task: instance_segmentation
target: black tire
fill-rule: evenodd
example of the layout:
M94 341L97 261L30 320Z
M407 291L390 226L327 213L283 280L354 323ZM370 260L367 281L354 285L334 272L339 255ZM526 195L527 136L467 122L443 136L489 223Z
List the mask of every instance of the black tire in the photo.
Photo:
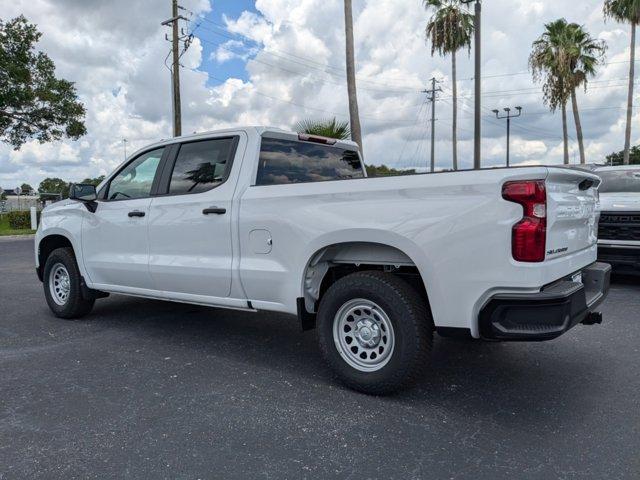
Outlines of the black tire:
M377 271L369 271L351 274L339 280L331 286L321 300L317 318L317 331L320 348L324 357L337 376L346 386L361 392L374 395L382 395L389 394L408 387L414 383L428 367L433 338L433 321L427 303L415 289L394 275ZM392 325L395 337L393 350L386 364L376 371L362 371L352 366L343 358L333 336L334 322L339 311L346 303L355 299L362 299L372 301L384 310Z
M92 309L96 299L86 299L82 296L81 285L82 278L78 268L72 248L60 248L53 251L46 260L44 268L43 281L45 297L48 305L51 310L57 317L67 319L78 319L88 314ZM69 292L67 297L63 304L58 303L53 297L50 286L52 269L59 264L63 265L68 273L69 279Z

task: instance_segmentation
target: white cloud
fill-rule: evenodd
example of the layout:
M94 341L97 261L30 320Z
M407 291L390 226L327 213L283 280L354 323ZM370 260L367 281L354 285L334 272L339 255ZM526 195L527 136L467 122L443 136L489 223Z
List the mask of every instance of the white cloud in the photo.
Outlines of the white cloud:
M246 61L251 56L258 52L257 48L248 48L243 41L237 40L229 40L220 45L211 55L211 58L221 64L233 59L240 59Z
M522 158L529 159L532 157L543 158L546 153L549 150L544 142L537 140L524 140L520 138L515 138L512 144L512 150L515 155Z
M170 78L163 61L169 50L160 22L170 16L168 4L159 9L156 0L97 2L81 0L19 0L3 6L3 19L23 13L43 30L41 45L56 63L59 75L74 81L87 108L88 135L79 142L62 142L42 146L31 142L18 153L0 145L0 186L24 181L36 184L45 176L54 175L74 180L106 173L123 160L123 137L129 140L129 151L171 134ZM348 117L344 64L344 21L342 0L256 0L257 13L249 12L224 20L232 38L214 50L213 59L223 64L232 58L245 60L249 81L232 78L213 88L203 67L203 45L197 37L182 61L183 132L187 133L236 124L268 124L289 128L302 117ZM524 116L513 123L512 161L558 163L562 161L560 114L550 115L541 100L540 86L533 84L526 68L531 45L548 21L561 17L584 24L592 34L609 42L608 62L586 94L579 92L588 155L592 161L622 147L629 35L627 26L602 20L600 0L574 1L497 0L483 3L484 84L483 147L485 165L502 165L505 154L505 124L491 115L492 108L524 106ZM451 58L432 57L423 35L428 16L419 0L365 0L354 5L359 104L364 132L364 150L367 161L403 167L423 167L428 161L430 108L421 92L433 75L440 79L443 91L436 105L437 166L448 168L451 162ZM471 166L473 147L473 59L464 52L458 53L460 161L463 167ZM190 0L182 3L197 15L212 8L207 0ZM569 111L572 161L576 156L575 128ZM640 124L640 111L634 117L634 125ZM634 141L640 140L640 131L634 130Z

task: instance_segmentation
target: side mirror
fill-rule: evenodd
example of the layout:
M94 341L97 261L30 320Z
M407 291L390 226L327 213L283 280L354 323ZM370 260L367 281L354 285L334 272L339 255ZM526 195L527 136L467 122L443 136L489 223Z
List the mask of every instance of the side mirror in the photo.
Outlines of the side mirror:
M96 186L89 184L71 184L70 188L69 197L70 200L74 200L82 202L90 212L95 213L97 206L97 197Z
M69 199L84 202L92 202L97 200L97 196L96 187L90 184L72 184L70 187Z

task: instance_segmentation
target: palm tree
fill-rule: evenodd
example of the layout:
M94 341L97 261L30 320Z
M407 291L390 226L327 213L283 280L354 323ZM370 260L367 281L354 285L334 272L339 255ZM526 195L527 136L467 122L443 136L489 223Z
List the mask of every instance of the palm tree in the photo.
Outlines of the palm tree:
M355 73L354 48L353 15L352 17L352 0L344 0L345 22L346 50L346 64L347 80L350 121L351 139L359 145L361 154L363 157L363 147L360 121L359 117L357 95Z
M306 119L299 122L294 126L294 130L298 132L343 140L349 139L351 135L348 122L337 121L334 117L333 119L326 119L318 120Z
M563 38L565 33L566 21L561 20L545 25L545 31L538 39L534 41L529 59L529 64L535 82L543 81L543 100L553 113L560 107L562 114L564 157L564 164L569 164L568 135L566 105L571 95L571 91L567 80L565 47Z
M425 33L427 38L431 43L431 56L437 52L441 57L451 53L452 69L452 92L453 108L452 131L453 155L453 169L458 170L457 145L457 72L456 55L457 51L466 48L470 51L474 28L473 15L463 9L460 0L423 0L425 8L435 10L426 27Z
M580 164L586 164L582 126L578 108L576 92L577 88L582 87L587 88L587 83L589 78L595 76L599 64L603 61L606 48L604 42L593 38L582 26L574 23L566 25L566 38L568 58L568 77L570 82L572 106L575 122L580 155Z
M553 112L558 106L562 107L563 121L563 132L565 156L564 161L568 164L568 138L566 120L566 103L571 99L579 147L581 164L586 163L582 126L577 102L576 89L581 86L586 88L589 77L594 76L598 65L602 62L606 48L604 43L591 37L582 26L574 23L569 23L564 19L560 19L545 25L545 31L538 40L533 43L533 50L529 62L533 72L534 80L544 80L544 99Z
M636 28L640 21L640 0L606 0L604 3L604 16L619 22L627 22L631 24L630 59L627 111L624 152L623 161L624 165L629 165L630 155L631 125L633 108L634 78L635 76L635 58Z

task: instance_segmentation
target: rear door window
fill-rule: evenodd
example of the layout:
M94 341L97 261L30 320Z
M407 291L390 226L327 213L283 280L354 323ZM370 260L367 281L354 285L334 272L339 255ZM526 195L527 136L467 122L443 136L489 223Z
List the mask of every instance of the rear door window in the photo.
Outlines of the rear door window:
M176 159L168 190L170 195L205 192L225 182L235 148L236 137L200 141L182 144Z
M317 182L360 178L364 177L362 165L357 151L334 146L297 141L268 138L262 138L256 185L270 185Z

